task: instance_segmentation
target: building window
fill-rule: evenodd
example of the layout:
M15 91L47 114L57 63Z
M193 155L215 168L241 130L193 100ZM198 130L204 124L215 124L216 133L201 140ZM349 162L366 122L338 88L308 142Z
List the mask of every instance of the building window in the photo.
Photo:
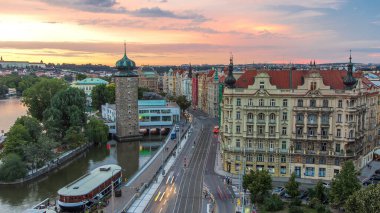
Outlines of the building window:
M336 144L335 148L335 152L340 152L341 151L340 144Z
M287 112L283 112L282 115L282 120L285 121L287 120Z
M286 174L286 166L281 166L280 171L281 174Z
M275 133L275 127L273 126L269 126L269 133L270 135L274 135Z
M270 103L271 104L269 105L274 107L276 105L275 100L276 99L271 99Z
M225 125L225 132L228 133L228 127L229 126Z
M236 142L236 148L240 148L240 139L237 139Z
M274 123L276 119L276 115L273 113L271 113L270 116L270 122L273 123Z
M264 106L264 99L259 99L259 106Z
M298 113L297 116L297 123L303 123L304 121L304 115L302 113Z
M302 148L302 144L300 142L296 142L295 146L295 150L301 150Z
M264 134L264 132L265 126L260 125L259 127L258 125L258 134L260 135Z
M305 174L305 176L312 176L310 177L314 176L314 167L306 167Z
M247 133L249 134L253 134L253 125L247 125Z
M316 90L316 82L311 82L310 89L311 90Z
M319 177L325 177L326 175L326 169L324 168L319 168Z
M338 108L342 108L343 106L343 101L342 100L338 100Z
M282 127L282 135L287 135L287 127Z
M315 161L314 157L306 157L306 164L314 164L315 162Z
M260 121L264 121L265 119L265 115L263 113L259 113L258 116L258 120Z
M321 151L326 151L327 149L327 143L326 142L322 142L321 145Z
M252 140L250 139L248 140L247 141L247 148L252 148Z
M327 114L323 114L321 118L323 124L329 124L329 115Z
M329 105L329 104L328 100L324 99L326 100L323 100L323 107L328 107Z
M235 161L240 161L240 156L238 155L236 155L235 159L237 160Z
M321 128L321 135L323 136L327 136L328 134L328 128Z
M253 158L252 154L248 154L246 157L247 161L252 162L253 162Z
M308 136L315 136L315 129L314 128L310 128L309 126L308 131Z
M283 99L283 107L287 107L288 105L288 100L287 99Z
M248 106L253 106L253 101L254 100L250 99L248 101Z
M253 113L248 113L247 117L249 122L252 122L253 118Z
M236 114L236 119L239 120L240 120L240 111L237 111Z
M298 99L297 104L298 107L303 107L303 100L302 99Z
M296 130L297 135L300 136L303 134L303 127L297 127Z
M311 101L310 99L310 107L316 107L316 100L312 99Z
M340 166L340 159L339 158L335 158L335 164L336 166Z
M350 130L349 133L349 137L350 139L354 138L354 130Z
M273 151L274 147L274 145L273 141L270 141L269 146L269 150L272 151Z
M263 141L258 141L258 148L259 150L263 150Z
M262 153L261 155L260 153L257 157L257 162L263 162L264 161Z
M286 156L285 155L281 155L281 163L286 163Z
M320 157L319 160L319 164L326 164L326 158L324 157Z
M340 138L341 136L341 129L337 129L336 136L336 137Z
M264 87L264 82L262 80L260 83L260 89L264 89L265 85Z
M338 114L337 117L337 123L341 123L342 121L342 114Z
M236 106L241 106L241 99L239 98L237 98L236 102Z
M240 125L237 125L236 128L236 133L240 133Z
M287 148L286 141L282 141L282 145L281 148L282 150L286 150Z
M268 161L270 162L274 162L274 156L273 155L269 155Z

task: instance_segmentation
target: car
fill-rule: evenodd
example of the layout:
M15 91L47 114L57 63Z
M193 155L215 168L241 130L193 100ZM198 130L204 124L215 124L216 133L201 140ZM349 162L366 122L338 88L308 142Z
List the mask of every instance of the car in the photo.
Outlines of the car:
M272 190L272 195L277 195L282 196L285 192L285 188L283 187L277 187Z
M379 174L380 176L380 169L377 169L375 172L375 174Z
M303 199L307 198L308 194L308 191L306 190L300 190L300 192L298 196L297 197L297 198L302 199ZM290 199L293 197L287 193L285 189L283 196L283 198Z
M215 126L213 130L213 133L217 134L218 132L219 134L219 126Z
M322 183L325 188L331 188L331 185L328 183L324 182Z
M380 181L380 175L376 174L375 174L373 175L372 175L370 179L377 181Z

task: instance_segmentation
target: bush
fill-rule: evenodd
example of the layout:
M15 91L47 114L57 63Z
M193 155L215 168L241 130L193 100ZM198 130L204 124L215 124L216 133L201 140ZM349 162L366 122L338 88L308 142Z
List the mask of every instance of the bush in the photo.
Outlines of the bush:
M301 206L302 202L301 199L297 198L296 198L292 199L292 200L290 204L292 206Z
M25 177L26 173L27 173L27 169L25 164L17 154L11 153L10 153L3 158L3 163L0 167L0 180L3 181L13 181L17 179Z
M314 209L318 207L319 204L320 206L320 202L319 199L314 197L315 198L312 198L308 204L309 207Z
M267 211L278 211L283 209L284 208L284 204L283 202L278 195L272 195L264 200L264 209Z
M304 213L303 209L301 207L297 206L293 206L295 205L289 207L289 213Z

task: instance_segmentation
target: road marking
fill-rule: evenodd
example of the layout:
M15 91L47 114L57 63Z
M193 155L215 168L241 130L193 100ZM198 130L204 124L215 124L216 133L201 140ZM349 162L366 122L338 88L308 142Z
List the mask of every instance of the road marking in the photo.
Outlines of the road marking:
M163 192L159 201L161 201L163 198L166 192L165 190L164 194Z
M157 200L161 193L161 192L160 190L156 197L154 201L158 201Z
M162 206L159 212L160 213L162 212L163 208Z
M219 186L218 185L217 191L218 189L218 194L221 200L225 200L224 199L223 195Z

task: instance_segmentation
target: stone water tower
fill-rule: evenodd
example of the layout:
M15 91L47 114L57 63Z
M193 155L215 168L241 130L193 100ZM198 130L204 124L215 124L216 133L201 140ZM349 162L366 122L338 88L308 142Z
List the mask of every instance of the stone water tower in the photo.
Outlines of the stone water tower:
M138 75L134 71L135 67L135 62L129 59L126 54L126 46L124 43L124 57L116 62L116 67L118 71L114 76L116 87L115 95L116 109L116 138L118 142L132 141L136 141L140 139L141 135L139 132L138 102Z

